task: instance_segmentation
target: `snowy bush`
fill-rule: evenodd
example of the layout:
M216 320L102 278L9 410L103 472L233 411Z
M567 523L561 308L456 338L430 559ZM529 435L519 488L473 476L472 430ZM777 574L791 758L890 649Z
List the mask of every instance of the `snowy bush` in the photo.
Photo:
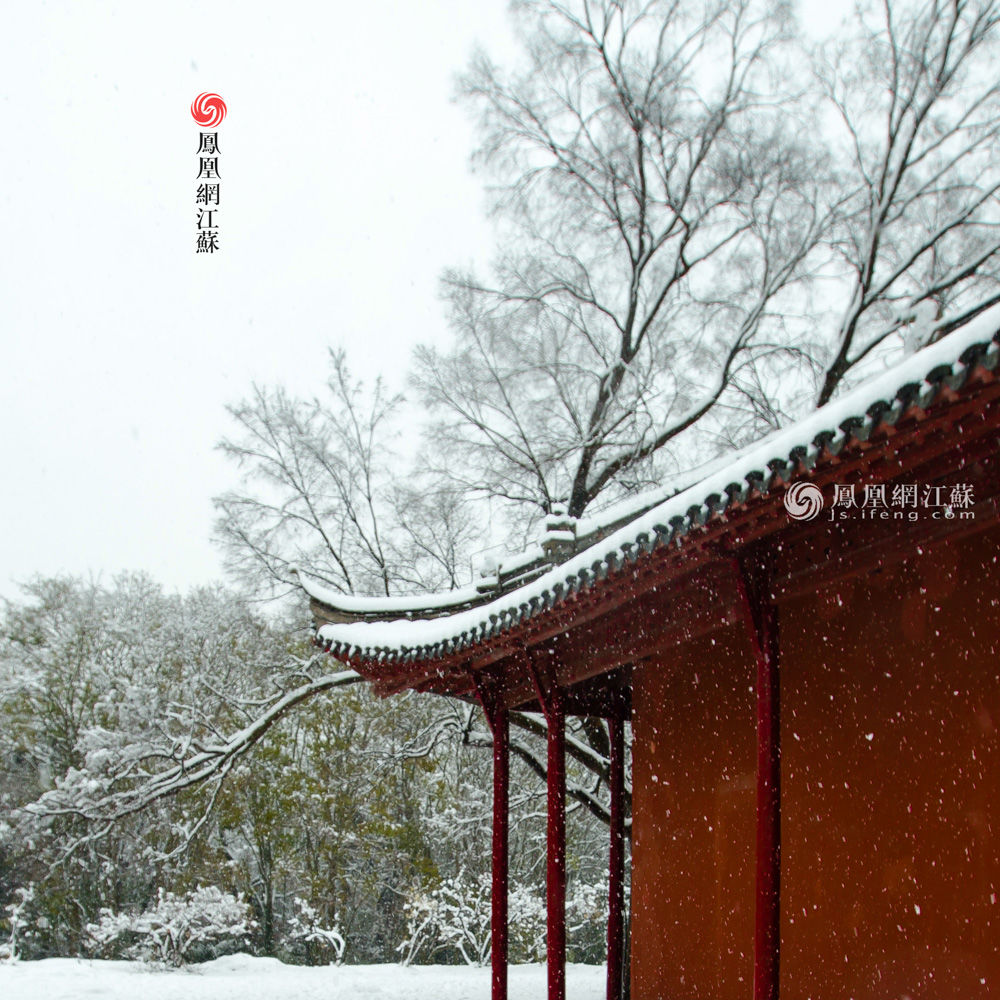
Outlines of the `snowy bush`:
M440 958L453 949L469 965L485 965L490 955L491 882L487 875L471 878L460 876L433 886L415 887L408 896L405 908L408 923L406 938L397 949L404 965ZM591 883L578 879L571 883L566 900L566 916L570 960L593 964L605 961L608 905L608 885L606 879ZM546 957L546 906L543 892L526 886L511 886L508 898L508 917L510 960L516 962L540 962Z
M453 949L468 965L483 965L489 960L491 940L491 879L484 874L472 879L460 874L458 878L446 880L434 887L416 887L411 891L405 906L408 923L408 936L397 949L404 965L435 959ZM546 952L546 914L544 894L536 889L517 885L511 887L508 898L509 956L513 962L536 962L544 960ZM589 893L582 888L568 900L567 913L571 928L575 930L588 925L590 919L601 912L592 899L600 887L588 887ZM596 960L603 961L603 953Z
M285 942L291 947L300 946L305 953L307 964L314 964L317 951L322 961L322 956L329 954L337 965L342 963L346 945L336 920L332 921L333 927L323 926L318 910L302 898L296 897L293 902L294 911L288 922L285 934Z
M578 879L571 884L566 901L566 913L569 960L592 964L604 962L606 954L609 885L606 877L592 884Z
M544 960L546 953L546 912L544 896L541 891L525 886L514 886L509 893L508 902L509 954L512 962L539 962Z
M467 965L484 965L490 955L490 878L484 874L471 879L460 873L457 878L445 880L433 888L415 887L406 900L407 936L397 949L402 965L409 965L418 960L426 961L454 949Z
M124 937L128 943L125 953L131 957L181 965L195 952L210 948L214 954L224 942L242 943L253 927L248 906L242 900L215 887L200 887L181 896L159 889L156 905L137 915L116 913L102 908L100 921L86 927L93 951L104 951Z
M5 916L4 922L7 926L8 941L0 944L0 961L16 961L20 958L25 938L31 935L33 922L28 911L34 899L34 886L30 885L26 888L17 888L14 894L18 899L4 908Z

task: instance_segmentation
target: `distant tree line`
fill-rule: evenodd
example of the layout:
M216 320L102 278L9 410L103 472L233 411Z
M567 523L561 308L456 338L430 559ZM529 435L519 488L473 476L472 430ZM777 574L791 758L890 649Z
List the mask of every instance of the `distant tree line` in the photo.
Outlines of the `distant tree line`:
M25 958L79 954L194 960L239 947L297 962L483 961L488 954L488 914L482 886L489 873L490 760L468 740L479 728L471 707L424 696L378 700L348 673L331 690L322 690L324 663L288 624L256 616L234 595L218 588L170 596L145 576L124 576L107 585L64 579L39 580L26 587L23 601L6 603L0 622L0 948ZM519 891L518 957L538 960L543 949L540 871L544 870L544 825L537 812L538 778L525 766L515 771L512 871ZM604 922L592 888L600 883L605 838L591 812L571 812L578 960L601 960ZM178 774L172 791L145 798L150 778L197 754L211 754L293 691L313 686L320 692L277 718L261 737L212 777L191 786Z

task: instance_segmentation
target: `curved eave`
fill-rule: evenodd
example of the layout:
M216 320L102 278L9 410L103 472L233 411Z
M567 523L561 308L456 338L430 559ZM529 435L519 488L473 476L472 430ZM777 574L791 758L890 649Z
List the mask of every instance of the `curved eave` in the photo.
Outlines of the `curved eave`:
M390 623L384 634L401 636L400 641L366 642L356 626L327 626L319 630L317 640L325 649L370 678L383 691L412 687L458 695L472 694L471 672L584 622L649 587L682 579L707 562L715 562L770 534L793 526L781 502L785 491L793 481L813 481L829 501L834 485L877 467L884 482L988 431L983 416L988 409L995 417L999 390L996 375L1000 353L995 339L959 341L956 335L922 352L875 381L880 389L896 373L895 392L882 397L870 383L742 455L732 466L663 503L593 547L549 571L524 588L481 606L450 617L451 632L441 636L444 620L433 631L420 622ZM844 402L865 399L862 413L845 412ZM438 633L432 641L406 642L407 634ZM836 411L839 422L830 428L823 419ZM923 377L909 378L922 369Z

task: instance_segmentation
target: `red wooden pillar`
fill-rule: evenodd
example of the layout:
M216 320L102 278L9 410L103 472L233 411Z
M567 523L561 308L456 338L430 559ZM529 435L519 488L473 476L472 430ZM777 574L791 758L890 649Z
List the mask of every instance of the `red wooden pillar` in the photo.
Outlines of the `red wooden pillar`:
M508 942L508 855L509 833L509 717L506 708L499 708L490 714L493 733L493 804L492 859L491 938L492 1000L507 1000Z
M755 909L754 1000L778 1000L780 976L780 873L781 863L780 805L780 691L778 614L770 593L770 575L765 565L738 566L738 581L748 629L756 658L755 710L757 742Z
M508 1000L508 946L509 938L508 915L509 879L509 714L502 701L503 679L488 679L473 673L471 677L493 736L493 807L492 830L491 955L491 1000Z
M625 856L624 829L625 781L625 724L622 718L610 718L609 723L610 753L609 770L610 802L609 905L607 936L607 1000L620 1000L623 980L624 936L624 862Z
M527 651L523 651L525 667L532 680L547 722L547 874L546 883L548 1000L566 1000L566 931L565 910L566 888L566 809L565 728L566 714L563 692L556 686L554 673L549 674L548 683L544 683L535 662Z
M780 918L780 694L778 628L776 608L769 604L761 610L761 627L757 661L756 704L757 762L756 902L754 1000L779 1000Z
M548 1000L566 1000L565 970L566 946L565 902L566 894L566 811L565 806L566 784L565 757L565 710L560 693L556 690L550 694L546 711L548 727L547 758L547 954Z

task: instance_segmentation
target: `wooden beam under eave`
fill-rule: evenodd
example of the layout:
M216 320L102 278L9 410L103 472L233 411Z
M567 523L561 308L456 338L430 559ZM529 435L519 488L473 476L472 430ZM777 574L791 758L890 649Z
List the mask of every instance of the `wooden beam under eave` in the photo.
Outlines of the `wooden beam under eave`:
M715 563L703 563L696 574L686 573L683 578L654 580L644 594L636 595L631 604L616 608L585 628L574 630L571 637L554 641L559 661L557 678L561 686L570 687L590 678L640 660L663 649L684 643L722 628L739 620L738 597L732 578L728 556L724 561L715 553Z
M775 599L779 601L813 593L819 588L832 586L913 558L920 548L947 541L953 541L991 529L1000 518L997 501L991 499L975 506L973 520L899 522L898 534L867 542L848 539L840 540L834 551L826 550L811 563L798 566L775 579Z
M631 716L630 668L626 667L602 673L564 690L563 698L566 716L591 717L627 721Z
M977 448L969 458L965 470L951 471L943 477L930 465L913 470L914 480L922 485L942 485L946 490L955 478L971 484L977 501L968 511L975 516L934 519L927 508L916 508L917 519L865 519L855 516L831 522L825 510L816 521L790 526L783 538L782 550L774 581L775 599L779 601L814 592L817 587L825 587L875 571L893 563L913 558L919 548L985 531L995 525L1000 515L1000 455L994 452L983 457Z

